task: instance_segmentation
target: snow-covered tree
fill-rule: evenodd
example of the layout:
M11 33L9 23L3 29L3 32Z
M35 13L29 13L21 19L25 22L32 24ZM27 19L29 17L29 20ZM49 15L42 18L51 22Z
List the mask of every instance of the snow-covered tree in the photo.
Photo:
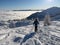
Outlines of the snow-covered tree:
M51 21L50 16L48 13L45 15L44 22L44 26L48 25L52 24L51 23L50 19Z

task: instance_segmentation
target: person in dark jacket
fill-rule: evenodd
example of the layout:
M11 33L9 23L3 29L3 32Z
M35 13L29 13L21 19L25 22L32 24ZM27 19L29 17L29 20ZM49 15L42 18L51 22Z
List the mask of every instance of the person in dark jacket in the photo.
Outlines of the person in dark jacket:
M35 28L35 32L37 32L38 28L38 24L39 24L38 18L37 17L33 23Z

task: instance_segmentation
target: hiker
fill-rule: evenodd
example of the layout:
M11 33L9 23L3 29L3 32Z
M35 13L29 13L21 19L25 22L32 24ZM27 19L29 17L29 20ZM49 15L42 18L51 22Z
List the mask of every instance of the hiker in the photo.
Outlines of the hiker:
M37 17L33 23L34 27L35 25L35 32L37 32L38 28L37 30L38 26L39 23L38 18Z

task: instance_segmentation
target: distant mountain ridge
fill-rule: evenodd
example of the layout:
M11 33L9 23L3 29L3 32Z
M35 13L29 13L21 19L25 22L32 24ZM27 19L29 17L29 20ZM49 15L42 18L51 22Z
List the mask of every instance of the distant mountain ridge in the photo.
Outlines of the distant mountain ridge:
M12 10L15 11L41 11L43 9L39 10L41 9L24 9L22 10Z
M37 12L33 14L26 18L30 20L32 19L38 18L40 18L38 19L43 20L45 16L47 13L48 12L51 17L51 20L60 20L60 7L53 7L49 8L45 10L44 10L41 12Z

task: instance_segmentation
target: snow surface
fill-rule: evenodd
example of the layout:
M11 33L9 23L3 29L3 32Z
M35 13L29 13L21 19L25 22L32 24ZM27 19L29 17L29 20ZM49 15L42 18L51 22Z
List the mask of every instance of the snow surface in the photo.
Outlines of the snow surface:
M60 22L58 21L53 21L51 25L49 26L43 26L43 21L41 21L39 25L38 30L35 34L34 30L34 26L32 25L25 26L21 27L13 28L7 28L9 27L6 28L1 26L0 29L0 45L60 45L60 29L58 24L60 24ZM53 23L54 23L54 24L53 25ZM27 37L27 35L28 35L28 36ZM31 37L30 38L30 36L31 36ZM24 42L24 40L25 40L25 41Z
M37 11L33 12L29 11L25 12L27 11L23 12L25 11L21 12L20 12L6 11L2 12L4 11L0 11L0 23L2 20L2 24L3 23L7 24L3 26L0 26L0 45L60 45L60 21L52 21L50 26L43 26L43 21L40 21L39 28L38 26L38 30L35 34L34 30L34 26L32 24L30 25L19 27L14 28L10 28L6 25L8 25L8 23L3 21L5 21L16 19L20 19L25 18L33 13L34 13Z

